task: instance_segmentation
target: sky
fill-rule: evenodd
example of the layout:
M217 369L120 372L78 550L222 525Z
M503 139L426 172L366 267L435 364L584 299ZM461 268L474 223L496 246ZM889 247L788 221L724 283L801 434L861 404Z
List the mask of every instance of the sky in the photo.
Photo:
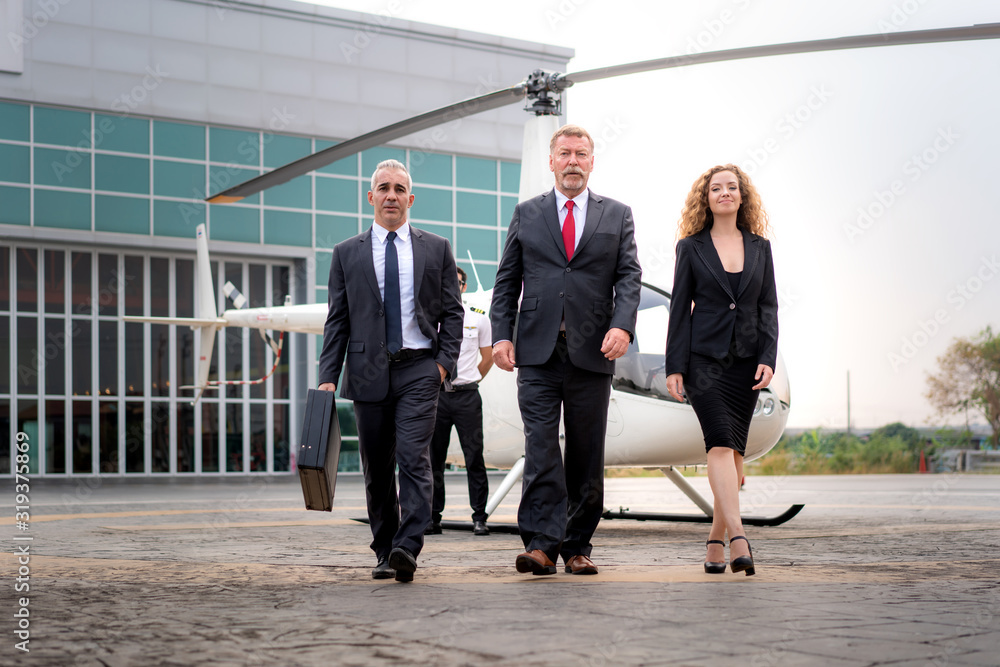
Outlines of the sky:
M590 188L632 206L644 281L671 289L676 225L686 195L695 179L713 164L737 163L751 175L770 216L779 306L779 348L790 377L792 402L788 427L841 429L847 425L847 378L850 374L851 426L869 429L899 420L913 427L965 423L965 414L939 418L925 397L928 373L937 372L937 359L956 337L972 337L988 325L1000 331L1000 177L997 173L1000 40L793 55L706 65L621 77L576 86L567 91L565 121L585 126L598 140ZM992 0L710 0L706 1L510 0L501 4L425 0L332 0L321 4L574 48L569 72L674 55L794 41L1000 22L1000 4ZM970 411L970 423L985 421Z

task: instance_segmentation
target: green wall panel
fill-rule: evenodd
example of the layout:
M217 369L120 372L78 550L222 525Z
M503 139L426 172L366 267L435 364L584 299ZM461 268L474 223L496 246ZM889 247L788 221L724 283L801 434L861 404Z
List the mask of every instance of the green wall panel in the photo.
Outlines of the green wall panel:
M40 226L87 230L91 230L91 195L87 193L80 193L35 189L34 194L34 220L35 226Z
M312 246L312 233L311 214L284 211L264 210L264 243L271 244L301 246L308 247Z
M39 185L45 185L86 189L91 189L91 152L57 150L41 148L34 148L34 184Z
M150 208L148 198L130 198L105 195L95 195L95 222L94 227L96 231L103 231L149 235L150 230Z
M82 148L90 148L91 113L76 111L36 106L34 110L34 142Z
M354 213L358 213L358 196L357 181L317 176L315 180L316 186L316 209L321 210Z
M155 200L153 208L153 231L154 235L185 238L194 240L197 225L204 223L206 218L206 205L199 203Z
M382 161L389 159L394 159L406 164L405 150L385 147L377 147L361 152L361 158L362 162L361 173L362 178L368 185L370 190L370 180L377 165Z
M450 225L443 225L418 221L412 223L414 227L434 233L446 239L453 244L453 252L454 250L454 228Z
M495 195L463 192L459 191L456 195L456 222L494 227L497 225L497 201Z
M310 174L306 174L283 184L269 188L263 192L264 205L306 209L312 209L312 179Z
M500 199L500 213L499 226L503 228L508 228L510 223L516 206L518 202L517 197L501 196Z
M277 168L306 156L312 153L312 142L309 138L280 135L264 134L264 167L269 168Z
M95 186L97 190L105 190L135 194L149 194L150 170L149 160L144 158L135 158L111 155L95 154Z
M457 257L466 258L471 250L473 260L497 261L497 230L483 230L459 227L456 231L457 237L457 246L455 252Z
M410 210L410 217L417 219L448 222L452 222L452 191L426 188L414 187L415 200Z
M103 150L143 154L149 154L149 121L144 119L95 114L94 121L94 147Z
M209 166L209 195L213 195L260 175L259 170L242 168L231 166ZM260 204L260 194L255 194L240 200L241 204Z
M5 139L26 142L30 140L30 105L0 102L0 139Z
M206 158L205 145L205 130L203 126L157 120L153 122L153 150L156 155L160 156L202 160Z
M504 192L519 194L519 183L521 167L519 163L500 162L501 184L501 190Z
M0 186L0 223L7 224L30 225L30 188Z
M318 251L315 253L316 273L316 281L317 285L327 285L329 281L329 277L333 254L330 252Z
M317 170L318 173L351 176L358 176L358 155L353 155L334 162ZM315 143L315 150L318 152L334 145L338 142L317 139Z
M260 155L260 138L257 132L210 127L209 134L210 161L217 162L238 164L259 165Z
M496 190L497 184L497 161L466 157L456 157L456 185L460 187L487 190Z
M338 243L359 234L359 225L356 217L316 214L316 231L315 248L331 248Z
M211 209L210 238L214 240L236 241L250 243L260 243L260 210L256 208L250 208L228 205L212 205Z
M199 164L161 160L155 160L153 184L154 195L202 199L205 195L205 165Z
M26 146L0 143L0 181L4 181L20 183L30 183L30 148Z
M411 151L411 175L415 183L438 185L450 187L452 183L452 157L448 155Z

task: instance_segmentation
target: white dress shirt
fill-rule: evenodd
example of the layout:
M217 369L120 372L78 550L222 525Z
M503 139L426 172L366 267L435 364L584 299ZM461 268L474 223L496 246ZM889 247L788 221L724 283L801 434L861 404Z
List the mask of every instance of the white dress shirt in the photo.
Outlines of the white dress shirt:
M402 347L410 349L430 349L433 342L420 331L415 315L413 248L409 223L407 222L396 230L395 246L398 258L401 315L402 325ZM384 304L385 274L385 250L389 231L376 223L372 224L372 247L374 266L380 293Z
M589 188L585 188L583 192L573 198L574 206L573 214L574 216L574 228L575 232L574 249L578 248L583 232L589 198ZM566 205L569 198L562 193L556 188L555 193L557 208L559 218L560 232L563 229L568 212Z

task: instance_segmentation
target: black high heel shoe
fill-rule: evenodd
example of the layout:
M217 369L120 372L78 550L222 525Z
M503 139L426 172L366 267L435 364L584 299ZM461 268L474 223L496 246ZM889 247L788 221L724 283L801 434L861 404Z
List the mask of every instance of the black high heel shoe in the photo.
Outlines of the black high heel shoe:
M750 556L742 556L731 560L730 565L731 570L735 573L745 571L747 576L755 575L755 571L752 553L752 549L748 540L745 536L735 536L730 539L730 548L734 540L742 539L747 542L747 546L750 553Z
M727 564L725 561L721 562L714 562L706 561L704 564L704 569L706 573L713 574L724 573L726 569ZM714 544L719 544L725 547L725 542L718 540L708 540L705 545Z

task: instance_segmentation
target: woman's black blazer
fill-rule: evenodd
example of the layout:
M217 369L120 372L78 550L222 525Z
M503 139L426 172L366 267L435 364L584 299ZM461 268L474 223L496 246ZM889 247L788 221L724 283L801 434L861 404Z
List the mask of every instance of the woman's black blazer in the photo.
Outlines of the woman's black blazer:
M677 243L673 290L671 298L666 355L666 374L686 373L691 351L721 360L729 353L731 341L739 357L757 356L758 364L768 365L773 371L776 362L778 329L777 316L777 298L770 243L767 239L742 230L744 249L744 267L737 294L732 294L730 283L710 236L708 228Z

